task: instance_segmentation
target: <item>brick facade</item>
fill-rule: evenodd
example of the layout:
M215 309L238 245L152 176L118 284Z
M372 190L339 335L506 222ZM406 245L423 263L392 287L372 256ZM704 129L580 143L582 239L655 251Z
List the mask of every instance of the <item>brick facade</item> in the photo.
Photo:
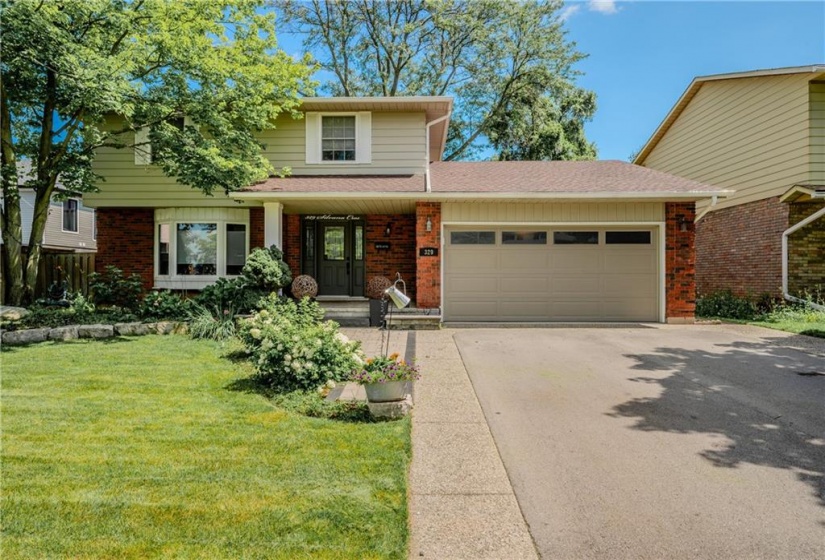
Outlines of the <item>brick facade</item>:
M695 233L694 229L695 205L692 201L688 203L666 203L666 222L665 226L666 248L665 258L666 306L666 321L671 322L691 321L695 314L695 298L696 294L694 249Z
M250 240L250 250L256 248L264 247L265 242L264 225L264 209L261 207L249 208Z
M825 296L825 216L790 235L788 260L789 264L789 293L797 295L807 293L814 294L819 293ZM789 227L808 217L825 206L825 202L807 202L789 204Z
M696 262L697 292L700 296L722 290L730 290L739 296L757 296L767 293L773 296L781 296L781 240L783 231L788 228L788 205L780 203L778 196L721 210L710 211L696 226Z
M283 215L283 228L282 235L284 258L292 273L293 279L301 274L301 219L300 215L294 214Z
M366 284L373 276L385 276L393 282L396 278L396 273L400 272L406 286L408 296L415 302L416 298L416 221L414 215L367 215L365 230L365 261ZM376 250L373 245L377 242L390 242L390 250ZM391 234L386 236L387 224L391 224Z
M97 226L97 240L96 271L102 273L107 265L117 266L127 275L134 273L140 274L145 289L151 289L154 284L154 208L98 208L96 212Z
M444 256L441 251L441 203L435 202L416 202L416 248L417 292L418 296L417 306L421 308L439 308L441 304L441 263ZM420 256L420 249L425 247L431 247L438 248L439 256ZM431 222L431 231L427 231L426 225L428 217Z

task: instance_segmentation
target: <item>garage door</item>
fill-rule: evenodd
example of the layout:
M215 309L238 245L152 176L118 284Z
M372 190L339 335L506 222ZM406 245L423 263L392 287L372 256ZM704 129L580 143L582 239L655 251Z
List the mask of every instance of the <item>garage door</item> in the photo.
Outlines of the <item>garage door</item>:
M658 236L655 229L591 228L575 228L451 227L446 230L445 253L444 321L658 321Z

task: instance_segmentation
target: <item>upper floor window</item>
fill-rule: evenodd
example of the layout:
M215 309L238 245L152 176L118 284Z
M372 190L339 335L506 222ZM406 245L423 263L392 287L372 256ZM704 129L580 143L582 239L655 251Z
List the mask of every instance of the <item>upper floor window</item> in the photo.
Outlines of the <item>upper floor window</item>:
M74 199L68 199L63 202L62 221L62 231L78 233L78 201Z
M371 112L330 113L308 112L306 116L306 164L371 164L372 120Z
M356 120L355 116L322 116L322 161L356 161Z

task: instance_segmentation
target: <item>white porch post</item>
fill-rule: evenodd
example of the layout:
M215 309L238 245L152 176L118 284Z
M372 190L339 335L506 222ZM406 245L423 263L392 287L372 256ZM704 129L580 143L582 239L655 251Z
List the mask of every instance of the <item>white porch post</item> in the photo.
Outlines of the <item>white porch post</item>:
M283 204L276 202L268 203L263 203L264 209L264 240L266 248L274 245L282 250L283 220Z

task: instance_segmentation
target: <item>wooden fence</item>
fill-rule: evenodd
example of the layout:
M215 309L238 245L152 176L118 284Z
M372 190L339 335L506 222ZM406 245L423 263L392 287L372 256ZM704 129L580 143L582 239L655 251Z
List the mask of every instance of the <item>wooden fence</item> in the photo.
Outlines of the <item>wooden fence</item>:
M66 279L70 292L80 292L87 296L89 292L89 275L95 270L95 253L48 253L40 256L38 281L35 289L35 299L45 297L48 289L56 280L59 284ZM0 273L0 304L5 304L6 286L4 274ZM1 269L5 271L4 265Z

